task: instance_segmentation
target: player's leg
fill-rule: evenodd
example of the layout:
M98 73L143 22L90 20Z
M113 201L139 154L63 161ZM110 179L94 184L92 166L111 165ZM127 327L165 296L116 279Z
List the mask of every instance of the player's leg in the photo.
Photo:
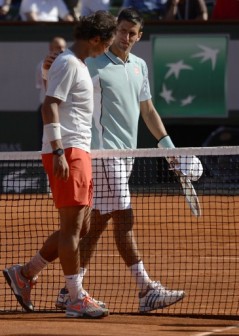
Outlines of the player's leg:
M114 234L115 241L119 252L125 263L129 267L137 263L141 260L136 241L134 236L133 227L134 218L132 209L127 209L123 210L117 210L112 212L112 219Z
M96 159L92 161L92 169L94 181L94 193L93 206L94 210L92 210L91 215L91 220L89 232L82 239L80 243L80 254L81 262L80 273L82 280L87 270L88 265L92 256L94 255L98 241L102 233L107 226L108 222L111 217L110 212L112 211L114 204L114 199L111 195L111 191L109 188L109 172L114 165L114 162L111 160L100 160ZM69 291L65 287L60 290L56 302L56 307L62 310L65 310L67 305L70 301ZM104 302L97 300L94 301L103 308L106 307ZM109 197L105 197L106 194Z
M111 214L105 214L101 215L99 211L100 210L92 210L91 216L91 220L89 232L83 237L80 243L80 253L81 263L80 263L82 268L87 268L89 264L91 258L95 253L95 249L96 251L97 244L102 234L106 228L108 224L109 219L111 218Z
M129 178L132 169L133 161L129 159L125 160L120 160L120 162L115 162L115 181L116 187L114 191L115 193L115 210L118 205L118 210L112 212L112 216L115 240L120 254L131 272L132 275L135 279L140 292L139 293L139 311L144 312L160 308L163 308L175 303L184 297L184 292L180 291L168 290L163 287L159 281L155 282L151 280L145 268L139 252L133 230L134 220L133 212L131 208L130 193L128 183Z
M138 249L133 230L133 213L132 209L128 209L124 210L119 210L112 213L113 224L115 241L119 252L125 263L128 267L132 275L135 279L139 291L139 312L146 312L167 307L181 300L185 295L184 291L178 290L171 290L167 289L158 281L152 281L149 276L140 257L140 253Z
M90 212L89 208L92 204L93 189L91 167L91 158L89 154L83 151L75 149L71 149L71 154L68 161L70 169L70 176L67 182L68 188L63 187L65 199L63 204L67 203L67 206L59 207L61 226L59 237L59 246L58 250L60 260L65 277L67 290L69 293L69 301L66 308L66 316L71 317L82 317L84 316L94 318L100 317L108 315L108 310L99 306L88 294L82 287L82 275L80 265L80 237L87 234L90 228Z
M35 284L36 275L42 271L46 267L48 263L54 260L58 255L58 243L59 231L51 235L46 241L41 250L27 263L24 266L20 265L15 265L4 270L3 273L8 283L16 297L18 301L26 311L33 311L34 309L30 296L31 292L32 284ZM42 156L43 165L48 176L50 182L51 188L55 185L53 197L54 201L58 198L58 194L61 194L62 186L55 182L55 179L53 175L52 158L52 154L47 154Z
M92 210L90 218L91 219L90 224L90 228L87 234L83 236L80 242L80 264L81 266L79 272L82 282L91 258L94 254L97 246L98 241L102 233L105 229L111 216L109 214L101 215L98 210ZM70 296L67 287L65 287L60 290L56 302L56 307L62 310L65 310L67 305L70 301ZM97 304L104 308L107 306L103 301L93 299ZM90 295L85 291L84 289L85 295Z
M32 285L35 284L38 274L46 267L48 263L54 261L58 256L58 251L59 239L64 242L63 247L67 247L67 244L72 243L77 244L77 250L78 252L79 238L81 231L82 224L83 222L84 232L87 232L89 224L89 208L83 209L82 211L78 210L78 207L69 207L60 209L61 219L62 217L61 223L67 223L66 229L63 225L63 230L54 232L45 242L40 250L29 262L24 265L15 265L3 271L5 277L19 302L26 311L33 311L33 305L30 298ZM62 252L64 263L64 253L67 258L66 264L69 266L77 262L70 254L73 249L72 247L68 253ZM70 227L71 223L76 223L76 227ZM70 237L68 237L67 230L69 228ZM62 240L62 231L64 232ZM77 266L80 263L78 259ZM78 272L78 270L74 270L74 272ZM60 242L61 246L62 242Z
M59 209L60 219L60 227L58 245L58 253L60 261L63 271L65 275L78 274L80 265L80 257L78 251L80 239L80 235L83 223L85 211L85 206L74 206L72 207L64 207Z
M112 219L113 224L114 236L116 243L118 249L121 256L128 267L137 263L141 260L136 241L134 235L133 229L134 219L133 211L131 205L131 199L128 181L133 167L133 159L127 158L129 159L115 159L113 163L115 166L110 168L111 174L109 180L111 184L111 188L114 192L113 204Z
M60 208L60 220L61 224L59 236L59 242L58 249L60 261L65 278L67 288L69 292L71 302L66 306L66 317L83 317L96 318L108 315L108 311L98 305L88 296L85 293L82 289L82 279L79 273L80 269L80 257L79 250L80 238L83 225L89 226L89 209L85 206L77 206L73 207Z
M55 260L58 256L58 241L59 231L52 233L46 241L40 251L39 251L25 265L14 265L4 270L3 273L10 287L18 301L25 310L29 312L33 311L34 309L31 299L31 289L36 283L39 273L51 262Z

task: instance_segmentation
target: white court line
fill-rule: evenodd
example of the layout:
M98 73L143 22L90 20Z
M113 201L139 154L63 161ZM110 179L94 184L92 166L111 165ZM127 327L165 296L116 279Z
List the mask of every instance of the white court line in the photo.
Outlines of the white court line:
M209 336L213 335L218 334L218 336L219 336L221 332L222 333L226 331L239 328L239 325L235 325L233 326L225 327L221 329L216 329L208 332L204 332L191 335L192 336Z

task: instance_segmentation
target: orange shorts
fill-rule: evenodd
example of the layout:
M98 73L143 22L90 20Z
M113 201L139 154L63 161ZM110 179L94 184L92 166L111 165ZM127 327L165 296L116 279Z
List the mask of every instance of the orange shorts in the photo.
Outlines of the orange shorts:
M67 181L64 181L55 177L53 174L53 153L46 154L42 154L42 160L44 168L48 176L53 198L56 208L60 208L65 207L83 205L92 207L93 190L92 167L91 162L91 158L90 154L78 148L68 148L65 150L65 154L69 167L69 177Z

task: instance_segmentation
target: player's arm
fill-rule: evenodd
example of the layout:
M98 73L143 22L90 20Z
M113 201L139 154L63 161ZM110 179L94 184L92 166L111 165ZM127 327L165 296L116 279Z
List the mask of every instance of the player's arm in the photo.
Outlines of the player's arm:
M160 116L155 108L151 99L140 102L141 115L144 121L151 133L158 141L158 147L161 148L175 148L175 147L170 137L167 133L163 123ZM197 180L201 177L202 173L202 168L201 163L199 159L192 155L181 157L166 157L171 169L176 171L180 171L183 175L193 180Z
M44 131L51 145L53 153L59 149L63 149L63 146L61 138L60 122L59 120L58 107L61 102L61 100L50 96L46 96L42 108L42 116L44 127ZM69 176L69 167L65 157L64 152L61 155L57 154L53 155L53 166L54 174L57 178L67 180Z
M155 108L151 99L149 99L144 101L140 102L140 107L141 115L146 125L151 133L158 141L158 147L167 148L175 148L175 147L171 139L168 135L165 128L161 118ZM171 162L178 164L177 158L173 157L166 157L167 161L171 164Z
M158 140L167 135L167 133L163 123L160 116L159 115L156 110L151 99L148 100L140 102L140 107L141 115L146 125L150 131L153 136Z
M202 166L200 161L194 156L186 156L184 157L166 157L170 167L175 173L179 177L187 202L191 209L192 213L196 216L200 216L201 212L200 204L196 193L189 179L198 180L202 174ZM152 134L158 140L158 147L165 148L173 148L175 147L170 137L168 136L162 121L153 104L151 99L144 101L140 103L142 118Z

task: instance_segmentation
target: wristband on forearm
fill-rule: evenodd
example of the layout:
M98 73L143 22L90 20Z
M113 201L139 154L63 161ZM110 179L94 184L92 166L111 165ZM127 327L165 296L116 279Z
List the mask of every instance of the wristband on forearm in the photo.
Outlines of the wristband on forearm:
M44 131L49 141L49 142L61 139L61 136L60 123L52 123L44 125Z
M162 137L159 141L157 145L160 148L175 148L175 147L169 135L165 135L167 136Z

